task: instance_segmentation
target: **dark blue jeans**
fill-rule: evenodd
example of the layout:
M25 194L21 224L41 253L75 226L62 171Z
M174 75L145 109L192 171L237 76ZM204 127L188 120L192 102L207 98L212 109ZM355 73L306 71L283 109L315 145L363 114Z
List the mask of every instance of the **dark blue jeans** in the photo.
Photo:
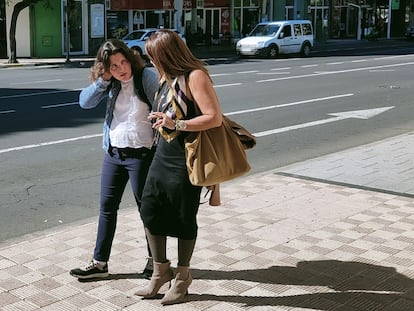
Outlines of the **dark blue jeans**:
M102 167L101 184L100 210L96 244L94 254L94 259L100 261L108 261L109 259L117 222L117 214L123 193L129 179L139 211L140 207L142 192L150 164L152 160L154 152L145 148L139 149L132 149L126 148L120 149L114 148L110 148L109 153L105 154ZM147 242L148 255L151 256Z

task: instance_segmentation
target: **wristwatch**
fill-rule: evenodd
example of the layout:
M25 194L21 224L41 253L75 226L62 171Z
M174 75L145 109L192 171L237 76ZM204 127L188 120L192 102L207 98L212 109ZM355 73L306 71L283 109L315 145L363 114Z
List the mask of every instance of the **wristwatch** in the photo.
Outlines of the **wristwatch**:
M179 131L185 130L187 127L186 122L183 120L176 119L175 122L175 129Z

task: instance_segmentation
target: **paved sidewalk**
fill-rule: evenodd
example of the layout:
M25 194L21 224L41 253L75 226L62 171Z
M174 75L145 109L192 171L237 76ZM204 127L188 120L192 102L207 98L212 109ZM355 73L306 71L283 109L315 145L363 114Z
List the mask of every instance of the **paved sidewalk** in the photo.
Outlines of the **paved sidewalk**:
M376 191L382 191L410 197L414 197L414 131L405 134L390 138L380 142L364 145L341 152L335 153L292 165L281 169L285 173L295 176L300 176L325 181L335 182L348 185L357 186Z
M159 299L143 300L133 294L137 289L147 284L148 280L138 279L136 272L145 265L145 241L143 228L135 208L123 208L120 212L118 228L109 265L111 275L106 280L81 282L70 276L68 270L83 264L90 259L94 244L97 219L93 218L81 224L77 223L0 244L0 310L181 310L281 310L384 311L414 310L414 198L401 195L369 190L351 186L282 175L294 166L277 170L244 177L222 186L222 206L212 207L205 204L201 206L199 216L199 235L192 262L193 281L184 304L162 307ZM413 150L412 133L365 146L367 150L390 148L399 139L401 148L409 152ZM168 254L174 266L176 265L176 239L169 239ZM314 160L296 164L297 167L315 167ZM391 174L390 167L384 167L383 175ZM348 162L344 162L343 171L349 170ZM350 151L330 156L348 155Z

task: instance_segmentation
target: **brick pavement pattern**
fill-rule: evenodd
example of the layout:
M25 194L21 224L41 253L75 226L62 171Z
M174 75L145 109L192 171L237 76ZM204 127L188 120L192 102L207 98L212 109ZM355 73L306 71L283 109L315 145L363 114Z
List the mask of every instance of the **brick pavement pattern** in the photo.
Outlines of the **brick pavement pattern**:
M163 307L158 299L144 300L133 294L137 289L146 285L148 281L137 277L137 270L145 266L145 244L143 227L135 208L120 209L118 227L109 264L110 276L102 280L81 282L69 275L69 269L83 264L90 259L94 245L97 222L95 218L84 224L67 226L43 233L0 244L0 310L48 310L52 311L67 310L99 311L124 310L329 310L337 311L414 310L414 214L414 199L396 195L364 190L280 175L274 171L237 179L233 182L222 185L222 206L214 207L204 204L200 206L199 221L199 235L192 262L192 272L194 279L184 304ZM176 266L176 240L169 239L168 253L173 265Z

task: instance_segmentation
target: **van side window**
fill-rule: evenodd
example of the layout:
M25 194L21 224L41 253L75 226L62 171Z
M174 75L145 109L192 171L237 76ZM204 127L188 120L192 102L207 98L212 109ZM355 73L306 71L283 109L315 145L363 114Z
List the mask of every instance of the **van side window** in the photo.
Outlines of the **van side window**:
M312 35L312 31L311 26L310 24L302 24L303 30L303 35Z
M295 36L299 36L302 35L301 25L299 24L294 24L293 26L294 30L294 34Z
M292 36L291 29L291 25L285 25L283 28L282 32L284 33L284 37L290 37Z

